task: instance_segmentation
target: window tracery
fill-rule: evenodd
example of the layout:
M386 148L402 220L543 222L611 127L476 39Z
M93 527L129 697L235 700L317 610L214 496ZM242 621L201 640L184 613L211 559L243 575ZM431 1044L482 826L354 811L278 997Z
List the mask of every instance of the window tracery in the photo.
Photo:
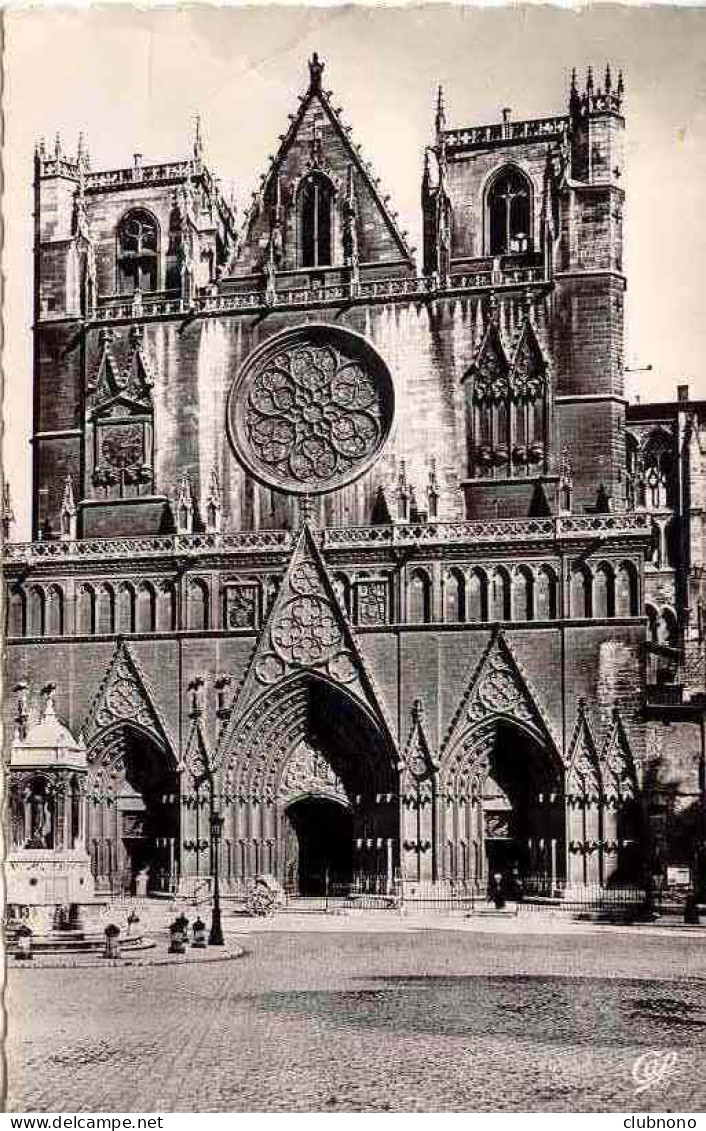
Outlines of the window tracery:
M500 172L487 191L488 254L493 255L522 254L532 249L531 187L526 176L516 168L510 168Z
M117 236L117 288L120 293L149 292L159 290L159 227L155 217L143 209L132 209L120 221Z
M469 428L469 473L475 477L489 478L527 477L542 473L546 459L547 403L548 395L545 363L530 322L525 320L511 358L506 354L497 325L491 320L467 381Z

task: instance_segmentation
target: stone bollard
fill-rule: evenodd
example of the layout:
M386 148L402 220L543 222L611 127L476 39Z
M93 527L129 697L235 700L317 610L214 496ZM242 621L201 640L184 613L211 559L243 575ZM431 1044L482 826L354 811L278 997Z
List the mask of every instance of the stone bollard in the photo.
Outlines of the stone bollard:
M189 937L188 933L189 921L187 917L182 913L174 922L179 925L182 933L183 941L185 947L189 945Z
M105 938L105 945L103 957L107 959L116 959L120 957L120 943L119 939L120 933L120 928L111 923L106 927L104 932Z
M207 944L206 939L206 925L199 917L192 923L193 940L192 942L193 948L199 949L206 948Z
M179 918L170 925L170 937L169 954L185 954L185 942L183 930Z
M20 960L33 960L32 945L33 932L29 927L23 924L18 929L16 935L17 945L16 958Z

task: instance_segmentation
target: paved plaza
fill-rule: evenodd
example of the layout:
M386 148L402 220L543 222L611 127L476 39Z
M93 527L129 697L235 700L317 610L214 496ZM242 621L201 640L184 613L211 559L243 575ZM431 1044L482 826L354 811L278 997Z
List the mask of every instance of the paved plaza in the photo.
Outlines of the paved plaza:
M241 937L245 957L211 965L77 970L10 970L7 996L10 1111L270 1111L551 1110L703 1111L706 1107L706 935L608 928L580 931L545 923L488 924L481 930L452 930L412 924L371 929L349 921L331 929L295 929L281 916L262 930L253 922ZM632 1069L637 1057L650 1051L677 1053L671 1069L659 1083L636 1097Z

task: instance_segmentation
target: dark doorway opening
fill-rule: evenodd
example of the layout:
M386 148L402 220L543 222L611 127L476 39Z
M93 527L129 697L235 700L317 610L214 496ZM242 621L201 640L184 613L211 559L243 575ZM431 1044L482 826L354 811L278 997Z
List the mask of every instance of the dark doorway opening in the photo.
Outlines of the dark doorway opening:
M337 886L351 882L353 874L353 823L350 811L337 802L324 798L311 796L302 798L289 806L286 812L287 827L285 877L286 886L305 896L321 895Z

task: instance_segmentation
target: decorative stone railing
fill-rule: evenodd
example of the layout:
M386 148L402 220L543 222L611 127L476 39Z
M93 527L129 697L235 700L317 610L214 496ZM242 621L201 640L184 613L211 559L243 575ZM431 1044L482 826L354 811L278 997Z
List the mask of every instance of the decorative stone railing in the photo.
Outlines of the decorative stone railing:
M214 314L241 311L296 309L340 303L365 302L372 299L395 300L407 298L420 298L459 292L540 284L545 281L542 267L513 267L502 270L481 269L451 276L447 279L430 276L395 277L361 282L349 282L313 287L221 293L201 293L190 306L178 297L167 297L163 292L139 296L137 301L120 296L110 295L100 299L92 317L94 322L106 322L146 317L158 317L178 315Z
M617 514L456 522L409 523L352 528L346 527L324 527L318 535L322 549L350 549L373 547L449 546L453 545L471 548L479 544L516 544L612 537L651 536L650 515L640 512ZM9 565L83 560L152 558L263 553L279 554L292 548L296 534L286 530L265 530L248 532L215 533L112 539L7 543L4 549L4 560Z
M568 126L568 118L561 116L517 121L510 121L461 129L444 131L444 138L448 148L465 148L482 147L507 141L520 141L543 140L560 136Z

